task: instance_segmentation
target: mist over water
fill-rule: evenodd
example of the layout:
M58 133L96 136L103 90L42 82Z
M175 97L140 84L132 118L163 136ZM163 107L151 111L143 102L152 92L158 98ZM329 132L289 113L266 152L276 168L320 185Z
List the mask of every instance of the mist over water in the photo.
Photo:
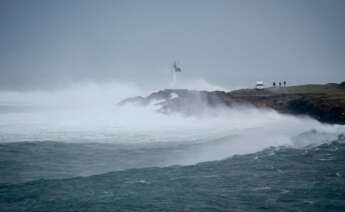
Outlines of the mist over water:
M118 102L128 97L149 95L152 91L144 90L130 83L115 83L113 84L87 84L77 85L68 89L53 92L1 93L0 131L0 189L13 189L16 185L1 187L4 184L19 184L24 185L23 192L29 192L31 188L21 183L46 179L69 186L68 180L76 179L79 183L71 183L75 185L90 179L93 185L93 177L105 176L106 180L96 180L97 183L114 183L106 177L114 175L119 177L123 173L132 173L133 168L144 175L137 180L137 174L129 174L131 183L146 183L154 179L155 174L145 170L150 167L168 167L163 169L174 170L183 178L186 170L202 172L201 176L214 174L209 172L204 173L201 162L215 161L208 167L215 170L219 164L228 164L235 170L234 175L238 172L232 156L241 154L250 167L253 160L260 164L262 155L273 155L281 149L293 149L295 155L301 150L317 147L325 143L330 144L334 141L343 141L344 126L324 125L310 118L283 115L269 109L261 110L249 107L224 108L226 107L209 108L197 116L185 116L176 112L168 115L156 111L161 107L153 102L147 106L130 105L118 106ZM174 175L164 173L159 180L174 179ZM127 177L122 178L119 185L128 186ZM328 160L330 155L321 155L321 160ZM215 86L207 84L206 88L213 90ZM201 83L196 83L198 90L205 81ZM271 166L263 162L262 167ZM229 171L226 167L218 170ZM172 165L180 165L177 170ZM55 192L49 196L54 199ZM280 156L274 160L279 162ZM248 189L256 189L249 185ZM46 187L34 186L41 189ZM151 186L147 189L156 189ZM15 196L23 193L17 192ZM29 208L34 204L28 204ZM66 179L61 181L55 179Z
M270 109L258 109L247 105L226 107L230 100L217 102L220 93L209 95L201 92L167 91L155 94L158 98L143 106L132 104L118 105L125 98L140 96L144 97L164 89L182 89L216 91L228 91L246 88L255 88L255 82L262 81L268 86L275 82L287 82L289 95L276 97L296 109L302 109L305 101L291 101L290 85L305 85L291 90L304 90L306 99L318 104L306 112L315 115L314 107L330 111L330 116L320 117L336 121L342 118L333 116L342 113L341 89L335 84L344 81L345 42L345 1L268 1L195 1L46 1L38 0L29 2L4 0L0 4L0 211L199 211L338 211L345 212L345 126L323 124L309 117L284 115ZM307 85L328 83L322 95L314 93L324 89ZM170 77L178 81L170 87Z
M143 90L131 83L124 83L98 84L86 83L76 85L65 90L51 91L42 91L18 93L12 92L1 93L1 104L16 109L11 111L6 110L0 112L0 141L4 143L26 141L46 141L108 143L124 144L145 143L181 142L185 143L192 142L203 143L223 139L222 144L210 145L202 154L196 161L219 159L236 154L241 154L255 152L270 146L294 145L292 138L313 129L317 131L336 134L343 130L343 127L323 125L316 121L309 118L300 118L279 114L272 110L260 110L253 108L236 108L230 109L226 108L210 109L209 112L199 117L188 117L178 114L165 115L155 111L160 107L153 104L146 107L141 107L133 105L127 105L120 107L115 104L128 97L140 95L147 96L153 91ZM198 90L220 88L198 79L195 84Z

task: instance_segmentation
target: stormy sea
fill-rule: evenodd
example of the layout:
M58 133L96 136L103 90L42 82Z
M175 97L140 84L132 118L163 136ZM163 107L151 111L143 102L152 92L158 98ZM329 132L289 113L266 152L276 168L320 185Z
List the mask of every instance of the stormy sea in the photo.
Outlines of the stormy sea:
M156 112L158 106L154 103L144 107L134 105L116 106L117 102L126 97L144 94L133 85L124 84L116 86L99 86L93 85L81 86L62 91L17 93L10 92L1 94L0 123L0 211L345 211L345 127L340 125L327 125L307 117L299 117L284 115L268 109L264 110L252 108L211 109L200 116L187 117L179 114L163 114Z

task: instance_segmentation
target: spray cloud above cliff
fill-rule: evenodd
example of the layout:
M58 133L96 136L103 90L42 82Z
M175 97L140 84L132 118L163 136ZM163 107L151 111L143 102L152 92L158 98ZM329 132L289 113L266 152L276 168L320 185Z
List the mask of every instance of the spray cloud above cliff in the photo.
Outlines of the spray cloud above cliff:
M19 108L11 111L1 111L0 115L1 121L0 142L31 141L94 142L124 144L148 143L176 143L181 142L181 144L202 143L201 147L194 150L192 155L184 155L185 160L180 159L187 164L208 160L221 159L236 154L251 153L272 146L295 146L293 137L314 130L319 133L326 133L330 140L345 129L341 127L324 125L314 120L307 118L300 118L279 114L272 110L260 110L249 107L223 108L210 108L201 116L186 116L178 113L164 114L156 111L161 106L153 102L147 106L125 105L120 107L116 105L120 100L129 96L141 95L146 96L152 92L144 90L133 84L124 83L124 84L117 83L100 86L96 84L84 84L60 91L39 91L22 93L18 92L1 93L1 99L7 99L7 104ZM33 106L30 111L24 109L29 106ZM317 143L317 139L312 139L312 141ZM170 98L178 98L177 95Z

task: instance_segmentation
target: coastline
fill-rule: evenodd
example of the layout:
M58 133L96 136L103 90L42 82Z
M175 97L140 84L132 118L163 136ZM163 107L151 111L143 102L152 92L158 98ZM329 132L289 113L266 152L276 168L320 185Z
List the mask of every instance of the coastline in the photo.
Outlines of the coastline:
M146 97L134 97L123 100L117 105L123 105L128 103L132 103L140 105L147 105L156 100L161 107L160 112L167 113L175 112L182 113L186 115L195 115L199 114L207 108L220 107L253 106L257 108L269 108L283 114L297 115L295 116L303 115L311 117L323 123L330 124L336 124L345 125L345 82L339 84L333 83L292 86L284 88L276 88L270 87L263 90L249 89L241 89L228 92L220 91L199 91L183 89L168 89L155 92Z

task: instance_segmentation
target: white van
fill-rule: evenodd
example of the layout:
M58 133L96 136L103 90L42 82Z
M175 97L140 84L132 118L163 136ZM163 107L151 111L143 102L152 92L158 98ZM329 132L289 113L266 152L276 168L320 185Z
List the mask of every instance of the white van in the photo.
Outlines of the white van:
M262 81L258 81L256 84L256 89L259 90L263 90L264 89L264 85Z

